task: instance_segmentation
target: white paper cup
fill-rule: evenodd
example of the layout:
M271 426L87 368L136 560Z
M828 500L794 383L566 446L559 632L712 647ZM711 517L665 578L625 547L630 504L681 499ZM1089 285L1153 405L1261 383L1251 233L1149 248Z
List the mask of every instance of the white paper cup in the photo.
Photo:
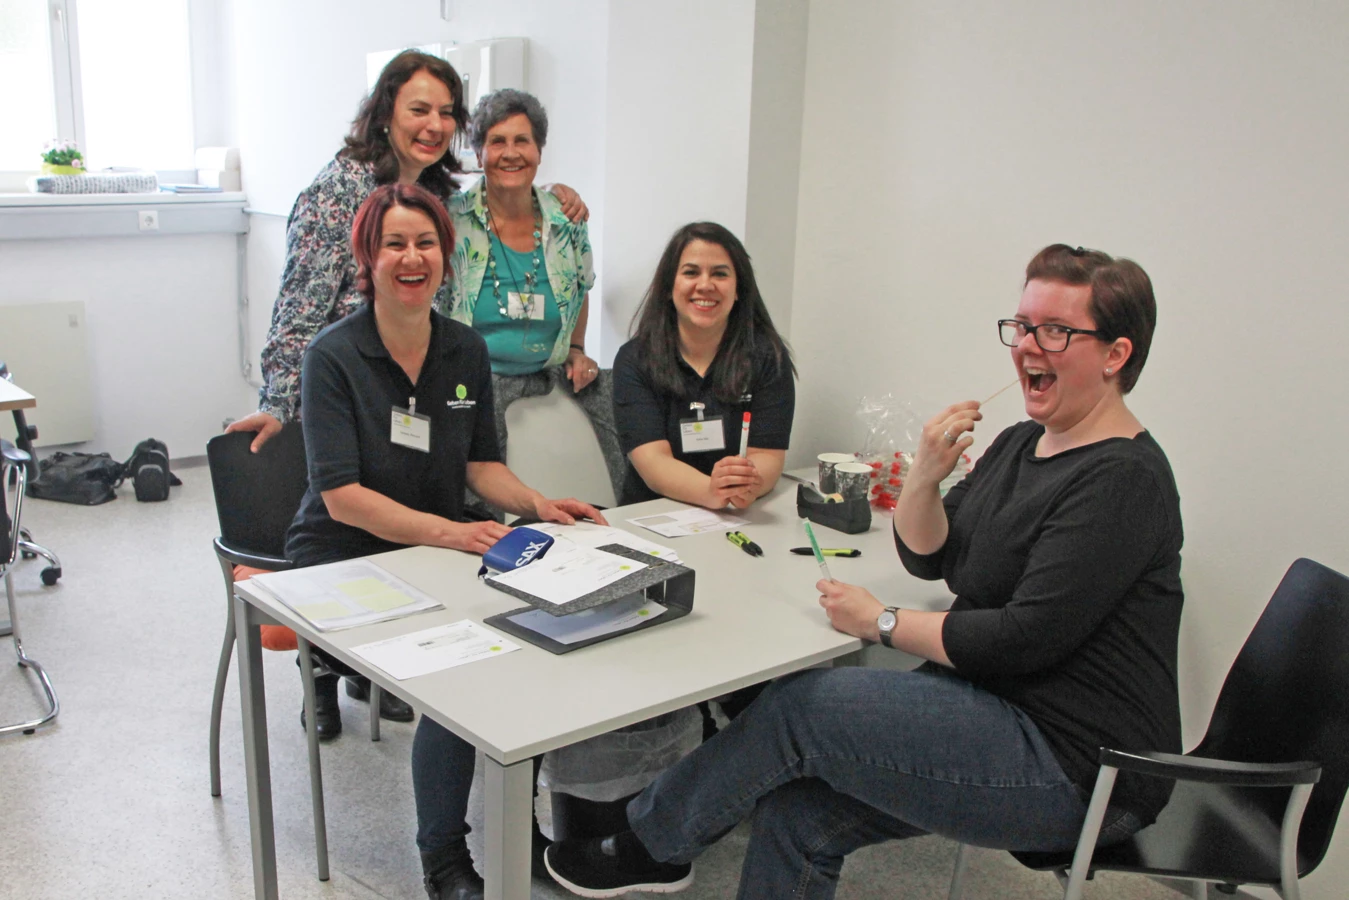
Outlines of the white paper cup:
M873 470L869 465L857 462L837 463L834 467L835 488L836 492L842 494L845 500L863 500L867 498Z
M818 464L818 479L820 492L824 494L834 493L838 491L834 475L835 467L840 464L852 464L856 458L850 453L830 453L822 453L817 456Z

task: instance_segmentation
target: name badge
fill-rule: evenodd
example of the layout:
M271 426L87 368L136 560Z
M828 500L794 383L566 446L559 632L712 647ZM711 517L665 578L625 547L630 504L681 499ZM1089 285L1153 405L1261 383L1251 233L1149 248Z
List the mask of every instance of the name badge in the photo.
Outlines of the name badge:
M720 450L725 450L725 437L722 416L703 419L681 419L680 423L682 452L687 454Z
M507 315L513 319L543 320L545 316L545 309L546 299L544 294L536 293L508 292Z
M431 425L430 417L394 406L391 417L391 435L390 439L392 443L429 453Z

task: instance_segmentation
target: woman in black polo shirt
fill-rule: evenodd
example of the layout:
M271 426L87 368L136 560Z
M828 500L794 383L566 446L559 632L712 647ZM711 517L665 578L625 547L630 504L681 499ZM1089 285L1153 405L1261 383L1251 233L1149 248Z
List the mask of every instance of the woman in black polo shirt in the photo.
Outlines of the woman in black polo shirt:
M781 473L789 442L794 406L794 367L789 350L773 325L756 283L749 257L742 243L722 225L703 221L684 226L669 240L635 320L635 336L618 351L614 365L614 404L620 442L631 464L621 501L623 505L663 496L715 510L730 504L743 509L772 489ZM748 451L739 455L744 413L751 413Z
M368 301L364 307L320 332L304 355L301 384L310 485L288 535L287 555L302 566L332 562L412 545L431 545L482 554L511 529L496 522L460 522L465 484L490 503L509 512L569 524L582 516L604 523L599 511L575 499L550 500L523 484L501 461L494 423L490 368L486 343L472 329L432 311L432 299L449 273L454 234L443 205L423 187L392 183L375 189L356 214L352 235L358 288ZM474 747L424 716L413 741L413 776L426 887L431 898L481 898L483 887L467 852L465 815L474 766Z

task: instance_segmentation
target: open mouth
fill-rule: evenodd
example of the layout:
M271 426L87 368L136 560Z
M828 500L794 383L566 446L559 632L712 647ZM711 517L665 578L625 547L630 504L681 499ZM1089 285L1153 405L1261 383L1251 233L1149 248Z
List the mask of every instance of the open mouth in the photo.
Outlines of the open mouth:
M1025 369L1028 388L1032 394L1038 394L1046 391L1057 381L1057 375L1049 371Z
M425 282L428 276L425 274L417 274L415 275L400 275L395 278L400 284L411 285L416 285Z

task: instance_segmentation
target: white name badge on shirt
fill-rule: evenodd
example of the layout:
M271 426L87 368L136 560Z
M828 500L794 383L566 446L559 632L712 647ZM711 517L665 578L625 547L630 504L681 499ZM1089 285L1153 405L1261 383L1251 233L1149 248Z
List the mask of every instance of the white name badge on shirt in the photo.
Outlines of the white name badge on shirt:
M544 320L546 299L544 294L538 293L529 294L517 292L508 292L507 314L509 318L519 319Z
M391 443L430 453L430 442L431 421L428 416L418 414L402 408L393 407L391 419Z
M713 418L701 419L684 419L680 422L682 452L687 453L705 452L725 449L725 439L722 416Z

